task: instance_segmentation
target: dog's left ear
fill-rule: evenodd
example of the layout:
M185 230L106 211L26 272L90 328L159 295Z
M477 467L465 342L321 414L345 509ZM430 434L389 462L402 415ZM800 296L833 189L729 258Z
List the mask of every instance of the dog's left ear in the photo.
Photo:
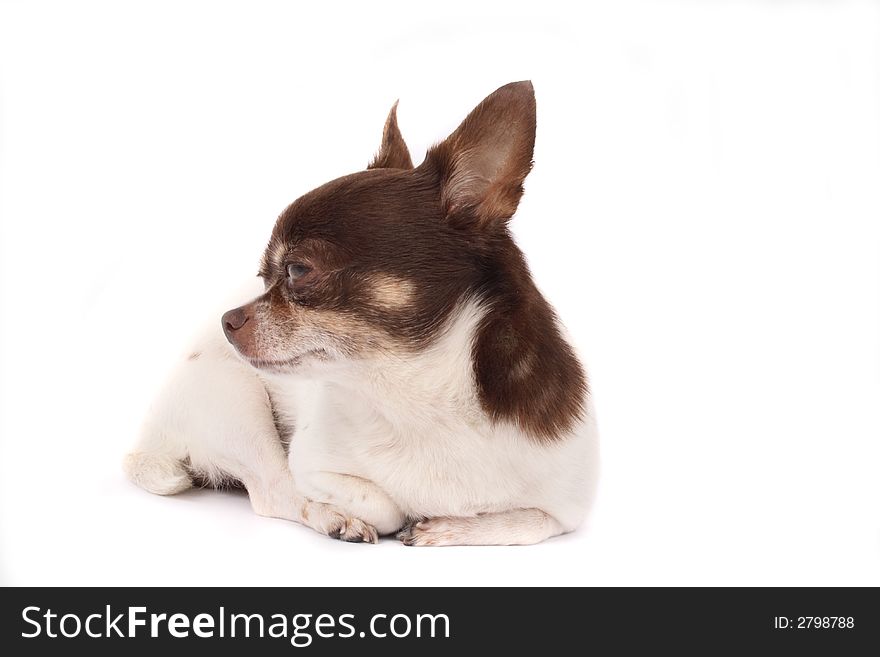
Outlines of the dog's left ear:
M461 227L491 228L503 225L515 212L523 192L523 183L532 166L536 123L536 112L534 91L531 81L509 83L498 89L481 102L446 140L429 150L424 166L439 176L441 207L450 222Z
M413 164L409 152L398 126L396 113L398 102L395 102L390 111L384 126L382 143L379 151L369 165L368 169L380 168L413 169Z

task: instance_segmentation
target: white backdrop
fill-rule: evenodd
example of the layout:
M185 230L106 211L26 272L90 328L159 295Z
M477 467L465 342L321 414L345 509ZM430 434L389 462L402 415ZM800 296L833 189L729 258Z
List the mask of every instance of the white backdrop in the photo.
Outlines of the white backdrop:
M0 582L16 584L682 584L880 584L880 348L880 4L864 2L757 2L455 3L362 3L317 10L294 2L226 3L4 2L0 15ZM319 183L363 167L378 146L384 117L398 97L400 125L416 160L501 83L532 78L538 97L537 161L513 226L539 283L570 328L590 370L602 434L603 470L599 499L588 528L534 547L412 549L387 540L378 546L342 544L290 523L255 517L242 495L199 490L174 498L154 497L126 483L119 466L153 393L190 335L255 269L274 219L287 203Z

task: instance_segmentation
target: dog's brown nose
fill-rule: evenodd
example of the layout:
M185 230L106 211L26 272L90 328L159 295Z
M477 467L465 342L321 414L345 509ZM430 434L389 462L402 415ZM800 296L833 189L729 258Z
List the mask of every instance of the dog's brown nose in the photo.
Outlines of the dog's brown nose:
M224 313L221 320L223 328L227 338L231 338L233 333L243 327L249 320L249 316L243 307L239 307Z

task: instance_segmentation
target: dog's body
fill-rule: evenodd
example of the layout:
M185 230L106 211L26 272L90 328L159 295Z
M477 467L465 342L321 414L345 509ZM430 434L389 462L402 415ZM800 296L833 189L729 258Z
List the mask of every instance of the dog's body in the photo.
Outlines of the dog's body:
M252 302L225 314L222 327L207 331L155 407L137 450L127 457L126 470L134 482L155 493L172 494L191 486L194 474L215 483L234 478L245 486L258 513L295 520L345 540L374 542L378 535L397 533L408 545L530 544L577 527L590 503L597 474L597 437L585 377L548 304L533 285L524 260L507 232L506 223L516 208L531 161L534 136L534 98L530 83L513 83L491 94L446 141L432 149L421 166L414 169L391 110L380 152L368 170L330 182L297 200L279 217L261 266L266 291Z

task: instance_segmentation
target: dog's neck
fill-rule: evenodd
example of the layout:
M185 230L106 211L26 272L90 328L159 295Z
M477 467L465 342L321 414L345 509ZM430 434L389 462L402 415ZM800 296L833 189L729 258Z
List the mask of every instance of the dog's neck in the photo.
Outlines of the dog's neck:
M587 389L583 370L561 333L551 308L529 280L530 290L523 294L521 287L515 298L472 298L460 304L431 343L414 353L394 352L381 354L333 371L327 378L328 383L338 387L353 399L361 399L393 424L425 426L454 419L473 425L486 422L512 425L523 434L536 441L551 441L569 434L582 418Z

